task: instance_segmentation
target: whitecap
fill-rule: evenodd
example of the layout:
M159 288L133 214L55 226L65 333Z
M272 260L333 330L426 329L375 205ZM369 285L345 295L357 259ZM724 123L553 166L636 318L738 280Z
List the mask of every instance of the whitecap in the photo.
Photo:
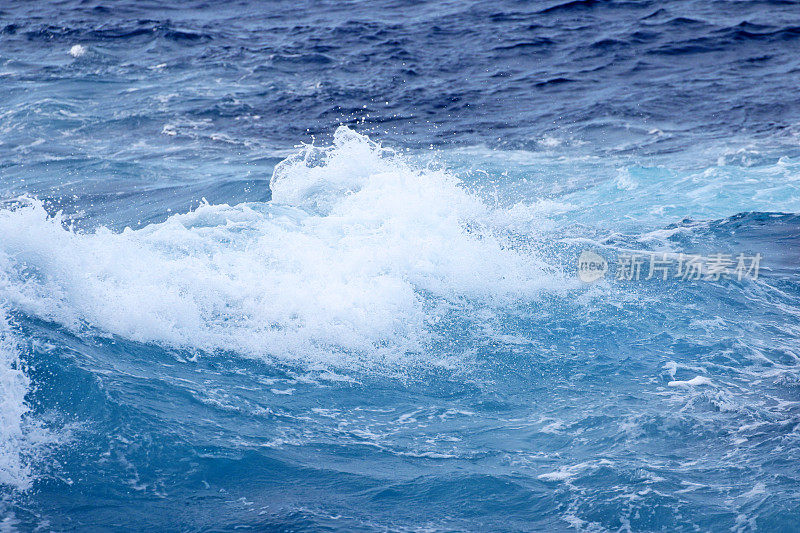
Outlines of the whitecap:
M667 385L671 387L686 387L709 386L714 386L713 382L709 378L702 376L697 376L689 380L677 380L669 381Z
M19 350L6 316L4 312L0 316L0 485L21 490L30 488L32 481L32 472L26 456L31 450L27 420L30 409L26 399L30 385L30 380L24 369Z
M82 45L77 44L70 47L69 53L72 57L76 58L84 56L87 52L87 48Z
M513 208L510 214L466 189L458 179L445 171L415 167L397 154L344 127L337 130L331 147L306 146L277 166L271 182L272 202L231 205L203 204L192 212L174 215L162 223L116 232L103 228L86 233L71 230L59 215L50 216L39 201L26 199L17 208L0 211L0 292L19 310L77 331L92 330L137 341L206 352L224 350L254 356L348 365L406 361L421 357L434 325L445 314L467 307L502 307L536 300L543 290L560 290L567 285L564 276L537 257L535 239L510 235L505 223L530 215L529 226L536 223L537 212Z

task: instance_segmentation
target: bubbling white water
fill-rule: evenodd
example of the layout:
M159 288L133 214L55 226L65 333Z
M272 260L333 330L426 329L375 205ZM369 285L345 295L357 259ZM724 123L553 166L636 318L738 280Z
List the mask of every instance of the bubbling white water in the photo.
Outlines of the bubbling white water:
M23 490L31 487L31 472L30 465L26 460L26 456L31 450L29 438L27 419L30 409L25 399L30 386L30 380L23 369L18 347L4 310L0 310L0 487L10 487Z
M78 232L67 229L59 216L49 216L40 202L28 199L15 209L0 211L0 293L22 311L78 331L91 329L133 340L205 352L228 350L252 356L339 363L403 360L424 350L432 324L449 310L467 305L498 306L535 299L541 290L562 287L562 277L537 257L534 242L510 236L504 226L527 216L532 226L541 212L518 205L510 210L492 206L443 170L416 168L399 156L347 128L338 129L331 147L306 147L277 166L271 181L272 202L231 206L202 204L198 209L137 230Z
M71 56L76 58L84 56L86 54L87 50L83 45L77 44L75 45L74 45L70 48L69 53Z

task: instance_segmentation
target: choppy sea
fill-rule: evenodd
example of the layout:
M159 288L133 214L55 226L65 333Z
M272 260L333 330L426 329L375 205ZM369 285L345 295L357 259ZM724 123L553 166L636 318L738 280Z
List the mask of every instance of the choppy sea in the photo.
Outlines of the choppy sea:
M23 2L0 1L0 531L799 531L800 517L800 3L794 1L640 0L249 2L94 0Z

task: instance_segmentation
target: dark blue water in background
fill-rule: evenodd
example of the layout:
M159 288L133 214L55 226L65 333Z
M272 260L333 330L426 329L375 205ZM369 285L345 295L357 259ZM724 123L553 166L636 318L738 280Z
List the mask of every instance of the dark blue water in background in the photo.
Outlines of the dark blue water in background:
M0 475L0 530L19 530L556 531L794 531L800 529L800 277L800 3L771 1L301 2L67 2L0 3ZM577 255L588 248L613 262L632 253L764 255L759 279L603 281L584 285L575 277Z

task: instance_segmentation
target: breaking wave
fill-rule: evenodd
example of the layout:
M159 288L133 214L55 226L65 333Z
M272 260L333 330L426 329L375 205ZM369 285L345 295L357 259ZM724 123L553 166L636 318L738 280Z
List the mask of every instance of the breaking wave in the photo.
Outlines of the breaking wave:
M467 189L458 179L439 168L414 166L400 155L343 126L336 131L331 147L306 146L277 166L271 181L272 201L231 205L201 204L197 209L139 229L77 231L35 199L21 199L16 207L0 212L0 289L12 305L27 313L77 331L87 329L136 341L201 352L232 351L252 356L337 363L353 359L398 361L420 352L430 339L431 326L449 314L469 306L496 307L534 299L544 290L561 290L568 285L559 272L541 259L534 236L542 215L535 205L498 206Z

